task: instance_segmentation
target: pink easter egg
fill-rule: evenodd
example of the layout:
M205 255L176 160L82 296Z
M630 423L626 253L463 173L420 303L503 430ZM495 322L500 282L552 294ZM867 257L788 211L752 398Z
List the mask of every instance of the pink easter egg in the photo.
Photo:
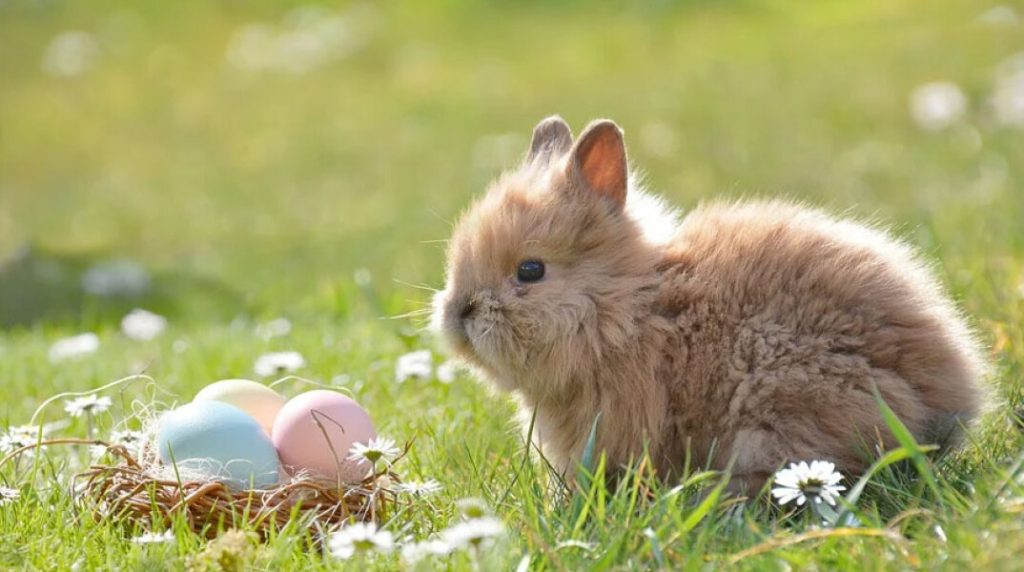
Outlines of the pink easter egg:
M327 390L313 390L301 394L287 401L277 414L272 427L271 436L283 466L293 474L305 472L317 478L333 482L340 481L350 483L360 482L370 470L369 462L348 460L349 452L354 443L365 443L376 437L375 429L367 412L352 399L338 392Z

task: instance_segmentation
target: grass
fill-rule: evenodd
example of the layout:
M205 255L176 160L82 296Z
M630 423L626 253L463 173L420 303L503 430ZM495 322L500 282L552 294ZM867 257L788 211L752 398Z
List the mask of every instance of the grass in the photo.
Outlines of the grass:
M745 569L1017 569L1024 544L1021 429L1024 299L1024 138L1019 130L994 125L986 106L999 63L1024 48L1020 27L977 24L978 2L658 2L391 2L372 5L327 5L368 31L363 45L303 74L235 69L224 56L236 30L255 21L282 27L297 2L127 3L9 0L0 4L0 322L0 425L25 423L42 400L59 392L90 389L144 368L159 385L134 384L110 393L116 405L97 420L104 431L130 413L133 400L170 403L219 378L252 376L253 361L267 350L299 350L307 360L302 377L347 386L370 411L383 434L416 442L402 469L409 477L439 479L445 492L385 525L400 535L424 536L457 520L456 499L479 496L508 525L508 535L479 565L486 569L514 569L528 554L530 570ZM995 405L962 452L941 461L913 454L914 463L885 466L871 478L854 508L860 527L822 528L763 499L743 504L716 492L720 477L695 470L680 483L657 484L642 466L610 488L599 478L568 494L525 449L511 402L470 379L394 382L394 360L407 351L436 345L415 320L386 318L422 308L430 294L412 285L442 283L442 240L460 209L524 149L533 123L557 111L578 129L592 117L612 116L626 128L633 162L644 169L649 185L685 209L709 197L787 196L886 223L925 252L990 348ZM0 567L7 569L198 569L229 553L256 569L329 569L339 565L313 549L309 534L289 528L262 547L209 545L179 528L175 543L140 546L129 540L141 531L91 519L61 486L85 451L56 451L0 475L23 498L0 509ZM958 125L935 133L918 128L907 114L907 96L919 83L954 80L968 95L971 107ZM136 260L149 270L153 286L140 298L103 298L81 292L80 275L95 262L120 258ZM44 74L40 62L53 37L66 30L85 30L95 39L99 55L87 73L69 78ZM136 305L162 313L171 320L167 333L152 342L135 342L118 335L119 317ZM102 347L83 359L51 363L46 354L53 340L82 331L97 331ZM280 316L291 319L293 332L267 341L253 334L256 324ZM361 564L388 570L400 564L392 555ZM473 567L461 554L441 564L455 570ZM60 433L82 436L86 425L78 419ZM59 402L44 412L47 422L63 418Z

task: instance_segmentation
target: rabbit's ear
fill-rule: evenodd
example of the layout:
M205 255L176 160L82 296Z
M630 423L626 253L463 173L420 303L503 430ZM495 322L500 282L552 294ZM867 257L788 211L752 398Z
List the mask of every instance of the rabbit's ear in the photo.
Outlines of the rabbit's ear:
M622 130L611 120L598 120L591 123L580 136L571 153L568 168L570 177L580 186L607 199L620 210L625 206L627 190L628 170L625 145Z
M569 150L572 144L572 134L569 126L559 115L553 115L541 121L534 129L527 162L535 162L540 159L549 160L553 157L560 156Z

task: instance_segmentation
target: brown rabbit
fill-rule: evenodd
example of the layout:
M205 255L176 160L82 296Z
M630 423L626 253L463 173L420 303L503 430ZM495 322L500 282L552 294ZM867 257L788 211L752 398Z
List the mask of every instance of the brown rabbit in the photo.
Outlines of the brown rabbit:
M608 120L592 122L575 143L564 120L551 116L536 127L527 159L520 167L501 176L458 222L449 247L447 285L435 298L434 321L456 353L499 387L517 395L527 422L536 415L536 438L544 453L565 470L578 462L598 413L597 445L613 468L632 462L647 448L660 473L667 477L679 471L689 450L694 461L720 470L731 466L735 486L757 489L785 461L822 459L852 474L865 468L871 443L893 444L872 391L876 389L920 441L951 444L980 410L982 362L976 340L930 271L909 246L876 229L782 201L722 202L701 206L678 223L674 215L630 181L622 131Z

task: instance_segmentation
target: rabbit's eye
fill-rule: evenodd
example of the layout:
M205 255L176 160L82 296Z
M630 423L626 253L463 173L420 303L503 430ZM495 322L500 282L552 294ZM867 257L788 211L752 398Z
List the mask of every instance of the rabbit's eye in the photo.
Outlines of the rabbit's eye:
M545 267L543 262L539 260L527 260L520 263L517 270L517 279L521 282L536 282L543 278L545 271Z

